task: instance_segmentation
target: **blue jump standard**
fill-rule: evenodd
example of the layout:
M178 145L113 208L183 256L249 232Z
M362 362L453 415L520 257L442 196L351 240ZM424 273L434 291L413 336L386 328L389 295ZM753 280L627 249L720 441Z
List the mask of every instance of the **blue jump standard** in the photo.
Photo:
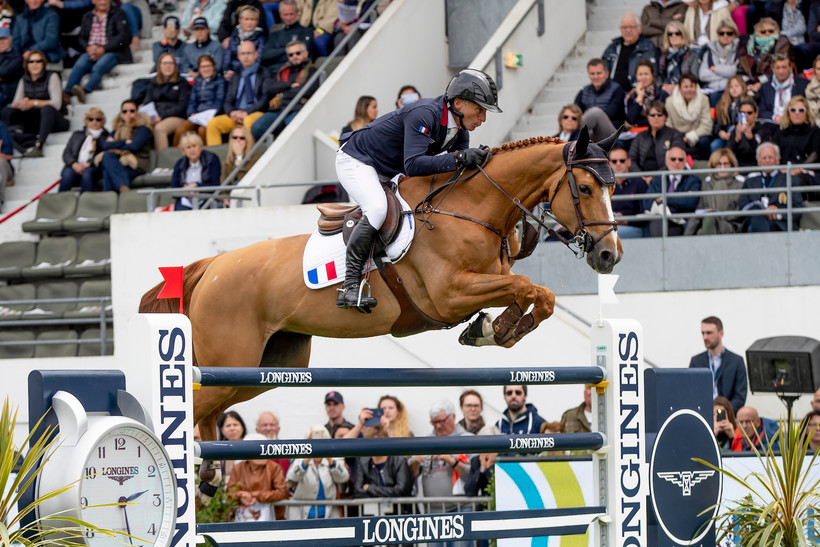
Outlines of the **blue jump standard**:
M388 456L395 455L422 455L468 453L525 453L532 454L544 451L583 450L597 450L605 444L605 436L598 432L582 433L476 436L453 436L431 437L296 440L250 441L215 441L195 443L195 456L210 461L279 458L365 457L375 454Z
M438 368L434 369L382 368L378 369L364 368L319 368L309 369L242 367L194 367L194 381L204 386L247 387L269 387L292 386L329 387L337 388L348 387L447 386L482 385L497 386L511 384L545 385L558 384L599 383L605 379L605 370L598 366L569 366L552 368Z
M251 547L313 547L317 545L332 547L413 543L436 541L467 540L583 534L594 519L606 514L606 507L578 507L540 510L460 512L435 514L319 519L292 521L272 521L239 523L197 524L197 534L209 537L215 546L240 545Z

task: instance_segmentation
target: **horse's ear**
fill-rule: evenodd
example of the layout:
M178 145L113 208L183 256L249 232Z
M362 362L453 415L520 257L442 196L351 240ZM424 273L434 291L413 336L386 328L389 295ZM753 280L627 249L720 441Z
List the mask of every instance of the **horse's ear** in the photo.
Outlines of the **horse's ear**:
M576 143L575 153L575 157L582 158L586 155L588 147L589 141L589 133L588 129L586 125L582 125Z
M596 144L608 153L614 146L618 140L620 135L624 129L623 124L616 132L605 139Z

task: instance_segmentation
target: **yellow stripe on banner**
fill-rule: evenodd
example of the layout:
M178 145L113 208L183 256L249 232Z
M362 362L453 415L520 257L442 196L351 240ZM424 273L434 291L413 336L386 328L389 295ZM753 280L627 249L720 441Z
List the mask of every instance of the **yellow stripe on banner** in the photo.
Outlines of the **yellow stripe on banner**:
M569 463L565 461L555 461L551 462L541 462L537 464L547 480L554 496L558 508L577 507L582 507L586 505L580 485ZM560 547L587 547L589 543L588 532L584 534L561 536Z

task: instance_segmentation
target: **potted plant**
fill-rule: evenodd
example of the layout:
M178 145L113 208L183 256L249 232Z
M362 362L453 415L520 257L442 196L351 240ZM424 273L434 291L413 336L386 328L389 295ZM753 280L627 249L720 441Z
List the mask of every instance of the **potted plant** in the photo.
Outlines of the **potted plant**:
M820 503L820 475L816 470L814 479L811 471L820 450L812 454L804 471L811 432L803 428L789 427L781 420L780 427L771 443L761 450L750 443L763 470L743 477L699 459L694 460L716 470L739 484L750 493L742 499L725 502L726 512L718 513L714 519L718 533L718 544L729 535L738 537L742 546L760 546L805 547L816 544L807 542L807 535L815 540L820 536L818 507ZM779 437L781 461L777 459L771 445Z

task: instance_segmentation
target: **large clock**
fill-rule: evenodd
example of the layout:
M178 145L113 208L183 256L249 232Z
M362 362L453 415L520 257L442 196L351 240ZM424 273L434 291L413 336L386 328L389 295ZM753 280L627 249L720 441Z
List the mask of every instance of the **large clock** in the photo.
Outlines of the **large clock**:
M72 394L60 391L53 396L52 404L57 416L60 433L57 447L44 461L37 488L38 497L73 483L73 487L59 495L40 503L37 516L63 515L85 521L99 528L118 533L113 537L88 526L78 530L87 546L94 547L131 545L147 547L171 545L176 519L176 481L169 456L150 428L130 417L87 415L81 404ZM61 521L67 526L78 527L68 521Z

